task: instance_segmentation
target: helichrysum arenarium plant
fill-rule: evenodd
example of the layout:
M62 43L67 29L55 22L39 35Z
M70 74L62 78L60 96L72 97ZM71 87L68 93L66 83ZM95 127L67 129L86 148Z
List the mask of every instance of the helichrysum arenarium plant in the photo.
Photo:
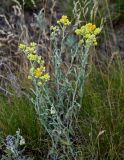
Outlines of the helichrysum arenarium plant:
M73 33L76 33L76 35L80 40L78 41L68 43L70 40L69 31L71 24L67 16L62 16L57 22L57 26L51 26L50 30L51 30L52 55L51 57L52 73L47 73L44 61L37 53L37 45L33 42L28 45L20 44L19 48L23 50L31 64L31 68L29 72L29 76L28 78L32 80L34 86L32 90L36 97L32 101L34 105L36 111L42 124L48 133L51 138L52 144L51 150L49 151L48 158L55 160L60 159L64 160L67 159L78 159L76 148L74 146L72 137L74 136L73 122L77 115L77 111L78 111L81 105L82 98L84 87L84 82L86 78L86 68L88 61L89 51L91 47L97 44L96 36L101 32L101 28L96 28L96 24L89 23L85 25L78 29L73 29ZM65 52L64 58L67 60L63 60L63 52ZM77 59L78 63L75 63ZM73 45L69 44L73 43Z

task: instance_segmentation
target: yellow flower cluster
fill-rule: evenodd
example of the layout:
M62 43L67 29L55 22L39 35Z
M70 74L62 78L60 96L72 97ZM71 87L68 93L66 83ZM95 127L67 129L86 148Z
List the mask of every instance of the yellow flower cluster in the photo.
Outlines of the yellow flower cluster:
M36 43L33 42L28 45L30 46L28 46L24 44L20 44L19 47L21 49L25 52L29 61L36 61L39 65L41 61L41 56L38 56L36 50Z
M50 27L51 33L51 38L53 38L53 39L58 35L59 31L59 30L58 26L52 26Z
M34 77L37 81L38 86L41 86L42 85L50 79L50 77L48 73L45 73L45 66L44 68L43 63L40 67L36 68L32 67L30 70L30 76L29 74L28 79L33 79Z
M71 23L68 18L68 17L63 15L60 19L60 20L57 21L58 24L63 24L61 25L67 26L71 24Z
M82 38L79 43L81 44L85 42L87 46L88 45L93 45L91 44L96 45L97 45L97 43L96 36L101 32L101 28L96 28L96 25L91 23L89 23L83 26L79 29L76 29L75 32L76 34L82 36Z
M55 31L57 31L57 27L56 26L52 26L51 25L50 30Z
M41 56L38 56L36 50L36 43L33 42L28 45L28 46L24 44L20 44L19 47L21 49L25 52L29 61L31 62L32 66L30 70L30 75L29 73L28 79L36 79L37 83L38 86L42 85L47 81L51 78L50 77L48 73L45 73L45 69L46 70L44 65L44 61L42 59L41 61ZM40 65L40 67L36 67L39 65Z

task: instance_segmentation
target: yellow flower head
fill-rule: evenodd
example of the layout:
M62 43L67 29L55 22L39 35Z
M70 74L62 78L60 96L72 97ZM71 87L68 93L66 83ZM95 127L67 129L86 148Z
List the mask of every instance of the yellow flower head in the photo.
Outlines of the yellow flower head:
M86 43L85 44L90 46L93 45L97 45L96 36L97 35L101 32L101 29L100 28L96 28L96 25L91 23L89 23L83 26L81 26L81 28L75 30L75 32L78 36L82 36L82 38L79 43L79 44L83 44L82 41Z
M37 78L42 76L42 72L40 68L36 68L34 72L35 77Z
M63 24L61 25L67 26L71 24L71 23L68 18L68 17L63 15L60 19L60 20L57 21L58 24Z
M81 35L82 33L81 29L76 29L75 32L77 35Z
M47 73L40 77L41 80L48 81L50 78L49 74Z
M28 79L31 80L32 78L32 76L28 76Z
M40 66L40 70L43 72L45 72L45 67L44 66Z
M19 43L19 48L23 50L26 48L26 45L22 43L20 45Z
M36 47L37 44L35 42L31 42L30 45L32 47Z
M86 27L90 33L91 32L94 31L96 29L96 25L91 23L87 23L89 24L86 24Z
M57 32L57 27L55 26L51 26L50 29L51 30L55 32L56 30Z
M101 28L96 28L94 31L94 35L96 35L100 34L101 30Z

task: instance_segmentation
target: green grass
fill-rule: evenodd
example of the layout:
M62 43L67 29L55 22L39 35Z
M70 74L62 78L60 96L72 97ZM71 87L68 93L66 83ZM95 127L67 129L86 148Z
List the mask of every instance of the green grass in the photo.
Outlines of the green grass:
M82 108L80 114L81 112L79 119L80 133L82 134L82 139L83 139L82 143L84 146L83 150L84 158L89 157L89 159L98 159L105 160L103 159L110 160L117 159L119 160L124 158L124 125L123 127L124 121L124 84L124 65L122 61L117 59L108 67L108 66L103 68L103 70L101 66L96 68L95 65L92 69L92 71L86 83L85 92ZM85 138L85 144L83 144L84 142L83 142Z
M120 13L121 11L122 15L124 12L123 7L124 9L124 1L122 0L117 0L117 2L116 3L118 8L117 8Z
M34 110L34 108L30 102L24 97L18 97L15 95L12 97L6 97L2 95L0 95L0 129L5 137L8 135L15 135L15 133L18 129L18 127L21 131L22 136L24 137L26 141L26 145L27 151L32 152L31 155L33 152L33 157L35 154L39 155L44 152L47 152L47 149L44 148L48 148L48 140L46 140L46 136L44 131L40 124L40 123Z

